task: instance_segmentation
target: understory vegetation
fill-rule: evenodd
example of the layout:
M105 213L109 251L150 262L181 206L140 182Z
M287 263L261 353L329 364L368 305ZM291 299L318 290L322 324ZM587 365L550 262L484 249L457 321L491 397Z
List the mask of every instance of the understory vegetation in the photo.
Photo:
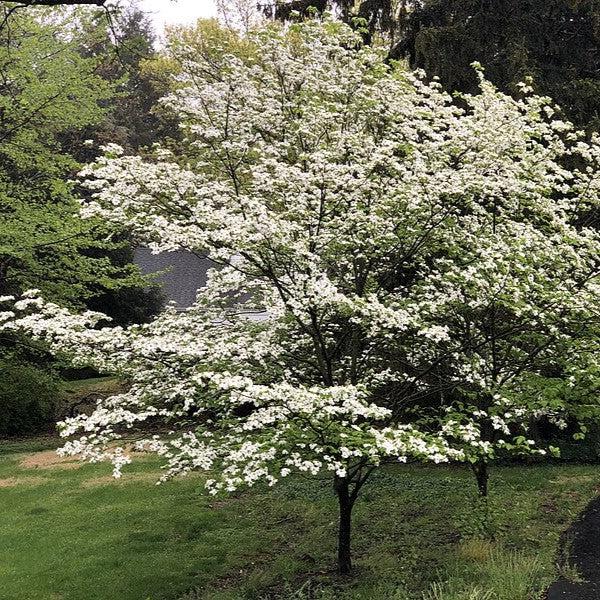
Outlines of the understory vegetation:
M320 480L317 485L299 475L272 490L260 487L225 499L210 499L201 493L201 476L192 476L156 486L156 462L150 458L135 462L120 481L112 480L105 467L58 459L53 450L58 441L50 438L0 444L0 501L2 505L0 560L1 598L27 600L105 600L109 597L124 600L334 600L527 600L540 597L542 590L557 577L556 551L560 534L597 491L597 467L582 465L520 465L495 468L487 521L477 503L471 474L464 468L408 465L383 469L375 475L355 513L356 574L350 579L337 576L331 558L335 544L337 508L330 481Z

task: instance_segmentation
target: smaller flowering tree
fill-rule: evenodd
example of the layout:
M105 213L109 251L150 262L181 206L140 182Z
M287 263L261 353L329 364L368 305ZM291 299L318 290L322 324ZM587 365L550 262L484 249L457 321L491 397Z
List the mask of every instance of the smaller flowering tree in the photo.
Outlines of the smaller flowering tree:
M82 215L126 225L155 252L184 249L208 256L216 264L194 305L182 313L169 308L152 323L124 329L103 324L100 313L76 315L30 292L0 315L6 329L21 329L44 339L78 364L90 364L128 380L128 391L100 401L93 412L63 422L62 434L70 438L62 451L95 461L111 460L117 476L130 459L125 446L132 433L159 424L136 445L164 457L165 478L197 469L207 471L207 491L217 494L260 483L272 486L293 472L331 473L340 508L338 563L341 574L351 570L350 537L352 508L371 471L385 461L478 461L501 442L485 435L486 421L507 423L505 405L495 409L498 394L516 390L521 371L513 367L508 378L497 368L499 352L516 358L535 354L535 335L569 342L572 322L591 315L589 308L597 290L598 235L574 223L578 207L595 203L598 194L592 171L566 171L560 160L573 153L592 166L598 151L550 116L546 99L511 100L483 81L480 96L463 98L466 108L458 108L435 82L428 84L389 65L379 51L362 45L357 35L341 24L312 22L286 28L270 27L248 36L243 56L217 51L184 63L176 92L164 102L179 115L187 144L177 156L160 149L154 159L126 156L115 145L83 174L95 198L82 206ZM522 427L540 407L522 402L516 391L510 398L514 426ZM505 448L531 451L508 426ZM262 321L248 319L248 308L265 310ZM539 368L529 357L522 372ZM490 359L496 365L493 376L487 373Z
M555 110L545 98L529 98L529 112L537 115L534 137L544 163L531 163L517 178L520 192L504 188L507 163L490 165L482 199L486 211L477 240L464 240L469 247L462 251L469 262L449 264L446 270L431 277L437 293L446 297L438 323L446 332L438 371L449 385L446 395L441 398L446 414L441 420L443 431L453 440L472 466L480 495L488 496L488 464L497 457L558 454L557 447L540 448L534 432L541 417L560 428L566 427L566 416L583 413L580 401L573 396L550 394L543 389L549 373L566 384L575 380L571 371L578 370L580 380L596 372L592 353L582 351L595 343L598 318L595 308L600 290L597 279L600 272L597 229L584 226L586 216L598 206L595 176L598 166L597 138L589 145L582 142L582 137L570 124L554 118ZM481 152L495 144L514 157L520 153L526 163L537 154L524 136L512 127L528 127L522 122L509 120L503 96L480 74L481 95L469 100L470 110L462 119L464 141L454 166L461 171L469 168L469 152ZM481 129L480 123L496 119L502 124L497 131ZM585 173L564 168L570 161L584 165ZM587 404L587 417L598 415L597 403ZM586 356L585 368L576 368ZM523 93L531 93L525 84L521 86ZM503 141L499 141L496 132L502 131Z

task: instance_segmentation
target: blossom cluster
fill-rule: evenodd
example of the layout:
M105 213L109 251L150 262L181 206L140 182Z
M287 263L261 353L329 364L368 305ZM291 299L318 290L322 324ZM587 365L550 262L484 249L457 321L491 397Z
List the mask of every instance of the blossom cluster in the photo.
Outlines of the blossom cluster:
M125 156L114 144L81 174L93 197L82 202L82 218L96 217L125 226L155 252L185 249L211 258L216 266L193 306L182 312L167 310L152 323L123 329L104 324L99 314L73 315L31 293L1 314L2 327L22 330L47 341L55 351L128 381L127 391L99 402L94 412L66 420L62 434L75 438L64 449L94 460L112 459L117 473L128 460L125 443L131 432L159 422L163 429L138 445L163 457L168 476L196 469L210 470L210 491L231 490L263 480L271 485L294 470L316 473L323 470L345 477L353 465L414 458L435 462L492 457L497 450L538 452L525 431L536 414L559 415L562 409L519 394L525 378L542 372L558 351L573 347L582 323L596 320L600 237L581 217L598 205L600 186L594 175L600 158L598 139L587 140L558 118L549 99L528 95L519 101L500 93L481 75L479 95L463 97L459 106L439 85L387 64L379 50L363 46L355 33L340 24L312 22L286 27L269 27L247 36L254 50L246 56L229 53L184 64L177 88L163 103L180 118L184 142L176 151L159 150L154 157ZM246 307L263 307L267 317L258 323L243 317Z

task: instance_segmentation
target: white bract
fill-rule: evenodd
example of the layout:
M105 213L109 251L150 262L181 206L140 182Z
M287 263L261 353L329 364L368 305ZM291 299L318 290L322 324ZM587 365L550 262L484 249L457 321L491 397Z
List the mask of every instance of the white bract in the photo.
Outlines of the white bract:
M153 431L137 444L164 457L167 476L198 469L210 471L209 491L229 491L261 481L271 484L295 471L327 473L357 483L365 469L389 459L440 461L488 458L500 447L536 451L524 433L532 416L561 411L518 396L521 378L546 364L551 353L569 343L578 323L590 318L598 290L599 235L578 218L597 204L599 185L595 178L599 149L553 118L547 99L527 95L518 101L499 93L481 77L481 94L455 102L438 86L386 64L380 51L361 45L358 36L340 24L314 22L288 27L269 27L249 36L254 50L246 56L223 55L184 63L178 90L164 101L179 117L186 141L175 155L161 149L154 158L126 156L115 146L82 173L94 199L83 203L82 214L128 226L140 241L157 252L185 249L211 257L217 266L192 307L182 313L169 309L151 324L123 329L101 324L101 314L74 315L31 294L3 315L4 327L23 330L49 342L55 350L127 381L128 390L99 402L94 412L64 421L61 434L72 438L63 451L114 463L116 475L129 459L126 443L134 431ZM247 308L265 308L269 317L257 323L243 316Z

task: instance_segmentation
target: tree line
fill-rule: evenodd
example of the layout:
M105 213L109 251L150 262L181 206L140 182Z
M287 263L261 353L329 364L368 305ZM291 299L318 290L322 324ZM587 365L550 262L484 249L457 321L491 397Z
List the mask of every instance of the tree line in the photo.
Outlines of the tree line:
M37 7L13 12L0 30L0 214L0 296L36 287L50 299L73 308L96 308L109 314L117 325L146 321L159 311L164 303L160 289L144 278L132 261L134 244L126 229L110 227L100 221L82 223L78 215L81 196L75 177L82 165L97 156L99 143L118 141L133 152L168 136L169 126L151 112L159 96L142 72L142 64L154 55L154 34L145 15L135 8L120 13L118 31L106 21L104 13L70 9ZM5 433L24 433L53 418L54 404L49 397L57 394L56 382L64 372L60 364L49 357L42 347L21 338L4 334L0 340L1 382L6 407L0 428ZM38 392L30 392L23 379L40 381ZM41 405L34 397L48 398ZM43 392L50 386L53 393ZM95 147L88 145L93 138Z

